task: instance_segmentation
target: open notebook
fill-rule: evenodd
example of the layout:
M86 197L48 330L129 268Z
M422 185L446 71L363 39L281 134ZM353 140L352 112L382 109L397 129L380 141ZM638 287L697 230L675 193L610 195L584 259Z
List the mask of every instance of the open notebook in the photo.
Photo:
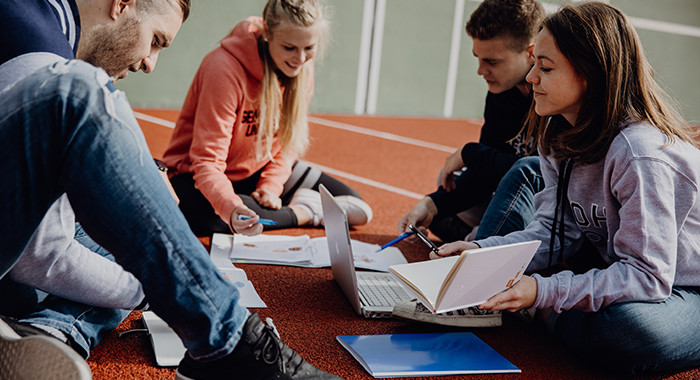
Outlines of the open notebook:
M519 281L541 242L537 240L463 251L459 256L452 256L439 259L391 266L390 271L429 309L437 314L482 304L495 295L509 288Z

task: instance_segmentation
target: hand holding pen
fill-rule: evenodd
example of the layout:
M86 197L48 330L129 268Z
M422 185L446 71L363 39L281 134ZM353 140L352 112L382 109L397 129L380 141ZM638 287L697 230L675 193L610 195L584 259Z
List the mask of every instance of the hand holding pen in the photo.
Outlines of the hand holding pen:
M271 220L261 220L258 215L246 206L244 205L239 205L233 212L230 219L230 225L233 231L233 232L244 235L251 236L257 235L263 232L263 224L268 225L274 225L278 223Z
M416 227L412 224L409 224L409 229L415 233L419 238L421 240L427 245L428 245L432 252L433 252L438 255L439 249L425 234L424 234Z

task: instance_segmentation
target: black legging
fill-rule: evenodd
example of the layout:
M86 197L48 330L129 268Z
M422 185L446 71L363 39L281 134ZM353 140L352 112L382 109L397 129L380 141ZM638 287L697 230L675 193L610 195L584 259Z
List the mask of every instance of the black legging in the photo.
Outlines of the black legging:
M350 195L361 198L356 191L340 181L301 161L296 161L289 179L284 185L283 192L280 197L284 206L277 210L261 206L250 194L255 190L260 177L261 171L241 181L231 182L237 195L241 197L243 203L262 218L275 220L279 223L275 226L264 226L264 230L297 227L298 223L296 216L291 208L287 206L298 188L310 188L317 191L321 183L334 195ZM225 233L232 233L229 225L218 216L209 202L195 186L192 173L184 173L173 176L170 181L180 201L179 207L186 218L193 232L198 236L211 236L214 232Z

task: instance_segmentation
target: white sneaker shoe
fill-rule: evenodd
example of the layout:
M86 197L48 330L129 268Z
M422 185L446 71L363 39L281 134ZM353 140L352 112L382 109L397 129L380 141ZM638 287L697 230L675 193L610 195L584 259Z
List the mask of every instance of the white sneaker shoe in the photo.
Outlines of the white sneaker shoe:
M348 195L334 196L334 198L345 212L347 216L349 225L362 225L370 222L373 216L372 209L368 204L358 197ZM313 226L319 226L323 225L323 217L322 206L320 197L320 193L314 190L306 188L301 188L296 191L289 204L304 207L312 213L311 218Z
M349 225L361 225L369 223L373 216L372 209L368 204L358 197L347 195L336 196L335 198L338 203L345 212L347 216Z
M87 363L71 347L57 339L42 335L31 335L22 337L7 323L0 318L0 379L14 379L19 380L48 379L83 380L92 379L91 371Z

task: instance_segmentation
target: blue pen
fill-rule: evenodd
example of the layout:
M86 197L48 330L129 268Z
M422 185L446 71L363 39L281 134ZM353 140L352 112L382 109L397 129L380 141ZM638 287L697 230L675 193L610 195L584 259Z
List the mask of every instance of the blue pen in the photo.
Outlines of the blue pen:
M380 251L393 245L411 235L415 233L413 231L409 231L402 234L398 237L380 247L376 252L380 252Z
M268 219L260 219L256 222L263 225L278 225L278 222ZM238 220L247 220L251 219L251 217L243 215L239 215Z

